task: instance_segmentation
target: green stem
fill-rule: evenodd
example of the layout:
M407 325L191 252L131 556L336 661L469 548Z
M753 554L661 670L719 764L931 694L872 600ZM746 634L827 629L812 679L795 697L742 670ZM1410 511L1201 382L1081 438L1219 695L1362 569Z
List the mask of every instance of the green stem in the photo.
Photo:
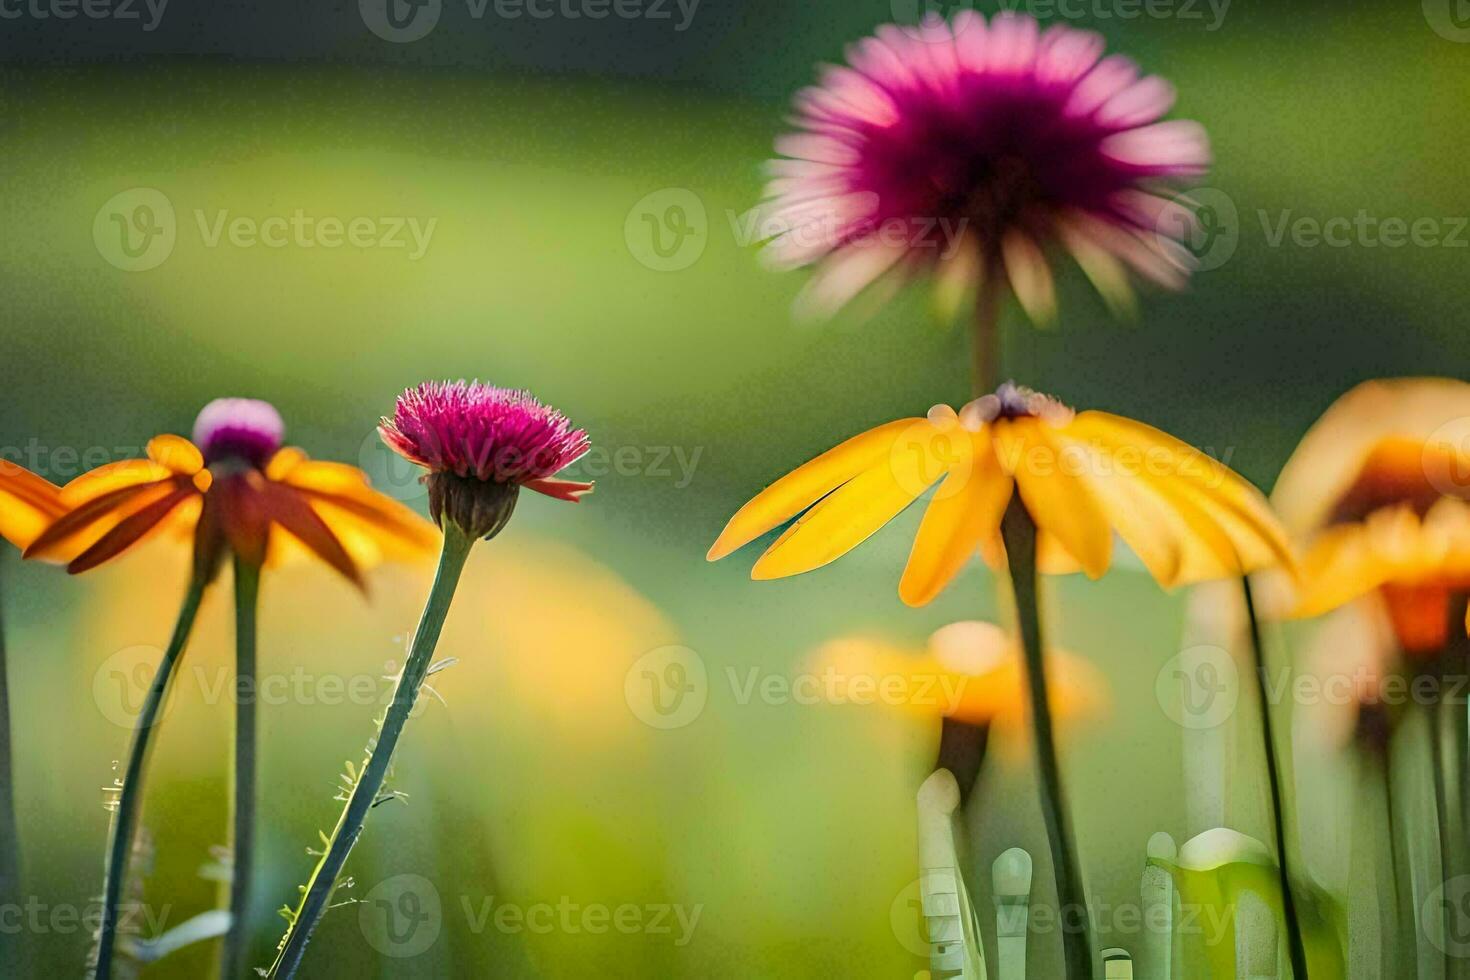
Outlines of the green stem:
M1002 520L1001 528L1012 580L1027 675L1040 781L1042 811L1046 823L1058 898L1067 980L1084 980L1093 976L1089 912L1065 801L1050 712L1037 590L1036 561L1037 527L1018 495L1013 497ZM1073 915L1081 915L1075 925L1068 920Z
M384 783L395 746L412 711L427 671L464 564L474 540L451 521L445 520L443 547L435 579L404 667L394 691L393 699L383 718L377 738L363 764L351 794L335 828L327 848L313 872L267 976L288 980L295 974L313 932L328 907L335 883Z
M1001 351L1000 326L1002 303L1005 292L1001 273L1002 267L999 257L993 255L988 249L982 259L983 274L977 292L973 322L972 365L972 377L975 397L980 397L995 390L999 383Z
M1296 980L1308 980L1306 955L1295 909L1295 903L1288 866L1288 852L1286 840L1286 821L1282 800L1281 779L1268 694L1268 678L1261 632L1252 589L1248 576L1242 576L1241 580L1249 627L1250 643L1260 714L1262 734L1273 820L1273 827L1289 954L1293 975Z
M170 640L156 671L135 724L133 737L113 820L107 854L102 912L96 951L95 980L108 980L112 973L112 960L119 920L119 903L133 847L133 840L143 798L143 776L150 743L175 667L185 647L207 584L205 579L195 576L189 584Z
M11 726L9 711L8 670L4 637L3 618L0 618L0 903L9 903L19 898L20 855L18 825L14 808Z
M260 567L237 556L234 560L236 655L236 676L232 843L232 867L229 901L230 923L223 947L221 976L226 980L240 976L245 966L248 935L247 924L251 900L256 794L256 673L257 613Z

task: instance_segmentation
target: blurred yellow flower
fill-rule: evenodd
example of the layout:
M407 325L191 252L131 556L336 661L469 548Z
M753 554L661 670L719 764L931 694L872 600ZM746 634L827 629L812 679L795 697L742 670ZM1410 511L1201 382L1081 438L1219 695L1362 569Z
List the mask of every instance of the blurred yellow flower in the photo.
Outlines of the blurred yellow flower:
M1028 717L1030 700L1019 639L992 623L962 620L933 632L923 651L874 637L840 637L824 644L813 654L813 671L830 681L820 685L827 699L835 703L878 702L926 716L950 718L970 724L1019 731ZM1100 716L1109 704L1105 678L1086 661L1060 650L1051 650L1047 659L1050 704L1053 715L1062 721ZM869 692L862 698L855 692Z
M1314 617L1372 592L1383 599L1400 646L1406 653L1432 653L1443 648L1448 637L1452 596L1470 591L1470 458L1461 447L1470 430L1470 384L1446 379L1399 379L1362 383L1334 403L1305 436L1284 469L1271 498L1287 527L1306 547L1300 583L1289 615Z
M818 568L849 552L939 482L922 521L900 584L901 599L915 607L933 600L977 551L994 565L1003 553L998 528L1015 488L1039 530L1040 566L1053 573L1080 569L1095 579L1109 568L1115 529L1161 585L1171 587L1294 562L1288 542L1260 492L1224 465L1184 443L1143 423L1099 411L1075 413L1048 397L1008 383L957 412L946 404L933 407L926 418L899 419L854 437L776 481L737 512L707 554L716 561L805 510L753 566L753 579L781 578Z
M0 536L18 548L25 548L53 521L65 512L57 487L13 462L0 459Z

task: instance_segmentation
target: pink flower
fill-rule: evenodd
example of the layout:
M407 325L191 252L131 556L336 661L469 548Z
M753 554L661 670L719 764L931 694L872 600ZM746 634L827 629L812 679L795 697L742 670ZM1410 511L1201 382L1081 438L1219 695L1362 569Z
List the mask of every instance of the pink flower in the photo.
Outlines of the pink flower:
M556 479L553 475L581 457L590 448L587 432L574 428L562 413L539 402L527 392L462 381L426 382L399 395L392 418L384 417L378 430L386 444L405 458L429 469L430 511L438 523L446 513L467 531L482 537L496 534L508 519L520 486L573 503L592 490L593 483Z
M1004 11L988 22L966 9L948 23L933 15L917 27L885 26L847 50L848 65L822 68L819 84L795 96L795 131L778 139L758 228L769 241L765 254L780 268L820 265L799 303L806 311L828 315L877 282L892 287L925 270L935 273L942 297L951 302L982 282L1008 284L1032 320L1045 321L1054 314L1055 296L1046 250L1057 245L1072 254L1115 310L1131 307L1133 274L1169 289L1182 288L1195 260L1180 243L1194 230L1193 211L1173 199L1170 185L1205 174L1211 161L1207 136L1197 122L1160 120L1174 103L1174 87L1157 76L1140 77L1137 65L1123 55L1104 56L1101 36L1060 25L1042 31L1033 18Z

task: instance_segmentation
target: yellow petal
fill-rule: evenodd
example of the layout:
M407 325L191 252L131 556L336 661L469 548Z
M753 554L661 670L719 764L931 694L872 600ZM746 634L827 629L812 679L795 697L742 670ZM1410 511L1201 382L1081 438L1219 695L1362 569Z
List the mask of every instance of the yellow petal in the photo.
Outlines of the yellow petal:
M176 474L191 475L203 468L204 462L201 451L188 440L176 435L165 434L157 436L150 440L146 448L146 453L149 459Z
M1368 529L1363 524L1348 524L1330 528L1319 535L1302 560L1296 607L1289 612L1293 618L1311 618L1330 611L1383 585L1391 575L1391 566L1374 553Z
M994 539L1013 488L1013 479L1002 470L987 435L978 435L973 465L948 476L927 508L911 551L900 585L900 597L909 606L924 606L942 591L984 542Z
M130 459L103 465L71 480L60 491L61 500L68 510L124 487L167 480L174 474L167 467L147 459Z
M308 457L304 451L296 447L284 447L276 452L266 464L265 473L267 479L274 481L287 481L288 476L298 467L307 461Z
M1017 418L995 422L997 447L1003 466L1014 473L1023 503L1040 531L1050 533L1080 564L1089 577L1098 579L1107 569L1111 559L1112 535L1107 518L1090 488L1079 475L1084 467L1072 453L1064 453L1056 431L1051 424L1035 418Z
M827 496L790 527L757 562L751 573L754 579L772 579L803 573L833 561L861 543L896 516L943 475L934 458L939 433L932 431L927 439L915 436L915 451L896 451ZM968 435L956 427L957 434Z
M1144 423L1103 412L1090 411L1079 414L1068 427L1068 436L1088 440L1113 450L1114 459L1125 465L1118 475L1134 474L1177 499L1182 489L1193 488L1194 500L1215 516L1237 547L1245 571L1252 571L1278 563L1294 573L1296 556L1263 494L1228 467L1186 443Z
M892 452L896 441L907 429L924 420L909 418L887 423L852 438L801 466L772 484L742 507L731 519L708 553L708 561L718 560L793 517L805 508L862 472L886 460Z

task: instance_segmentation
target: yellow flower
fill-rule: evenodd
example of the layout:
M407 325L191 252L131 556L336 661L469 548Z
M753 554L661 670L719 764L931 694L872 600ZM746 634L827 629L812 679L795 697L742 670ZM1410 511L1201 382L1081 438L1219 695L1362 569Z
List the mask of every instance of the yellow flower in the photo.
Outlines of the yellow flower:
M1448 637L1451 597L1470 590L1470 457L1461 449L1470 433L1470 384L1447 379L1394 379L1360 384L1334 403L1309 431L1285 466L1271 498L1289 531L1306 545L1292 616L1317 616L1364 595L1377 594L1384 602L1400 646L1407 653L1433 653L1443 648Z
M814 671L822 680L822 694L833 703L857 703L867 700L933 717L946 717L977 726L993 725L1019 732L1029 712L1029 694L1020 645L1015 637L991 623L967 621L948 624L931 635L924 650L913 650L886 640L863 636L840 637L822 645L814 655ZM1106 681L1089 663L1064 651L1052 650L1047 657L1048 675L1056 680L1049 692L1052 714L1061 721L1101 715L1108 703Z
M25 548L52 522L63 514L66 508L61 502L58 487L9 460L0 460L0 536L18 548Z
M361 568L388 559L414 558L430 554L439 536L433 526L403 505L371 489L364 473L344 464L309 460L300 449L279 446L280 418L266 403L226 398L210 404L201 414L195 443L176 435L159 435L148 442L145 458L110 463L77 477L59 491L64 513L27 545L25 557L67 562L69 572L80 573L117 557L140 542L170 532L193 539L198 572L211 578L227 550L256 565L306 550L361 587Z
M899 587L902 600L915 607L933 600L977 551L995 564L1003 553L998 528L1015 489L1039 530L1040 566L1051 573L1080 569L1095 579L1108 570L1116 530L1161 585L1170 587L1293 562L1290 548L1262 494L1229 468L1175 438L1142 423L1099 411L1075 413L1043 395L1008 384L956 411L944 404L933 407L926 418L901 418L854 437L776 481L737 512L709 551L708 560L717 560L802 513L753 566L753 579L779 578L812 570L843 556L938 483L924 515Z

